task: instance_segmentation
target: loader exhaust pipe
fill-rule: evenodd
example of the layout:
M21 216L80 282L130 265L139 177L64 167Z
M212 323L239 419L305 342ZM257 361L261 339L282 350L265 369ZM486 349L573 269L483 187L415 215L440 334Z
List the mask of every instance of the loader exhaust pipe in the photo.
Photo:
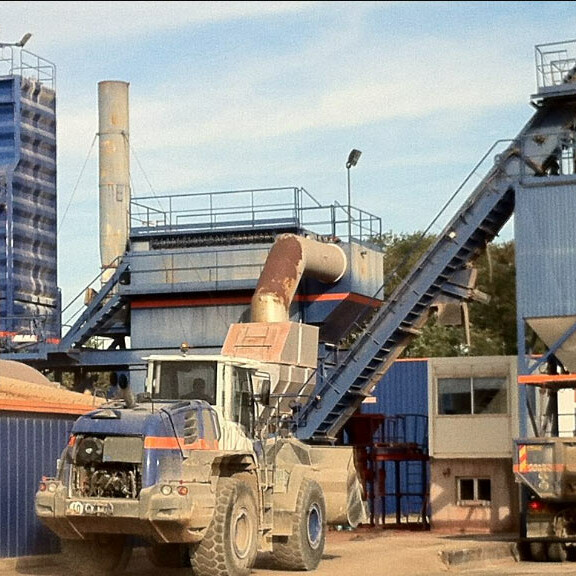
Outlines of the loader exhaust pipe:
M346 272L347 260L345 252L336 244L321 242L292 234L281 234L276 240L269 253L251 301L251 322L288 322L290 307L302 276L305 275L325 283L334 283L341 279Z

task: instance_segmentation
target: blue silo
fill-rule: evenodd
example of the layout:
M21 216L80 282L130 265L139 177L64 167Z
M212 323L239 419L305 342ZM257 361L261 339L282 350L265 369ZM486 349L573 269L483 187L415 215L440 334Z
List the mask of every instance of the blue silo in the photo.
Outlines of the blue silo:
M0 346L8 350L27 345L31 342L48 342L60 338L60 299L57 284L57 261L56 122L55 69L52 64L18 47L4 46L0 54L0 271Z

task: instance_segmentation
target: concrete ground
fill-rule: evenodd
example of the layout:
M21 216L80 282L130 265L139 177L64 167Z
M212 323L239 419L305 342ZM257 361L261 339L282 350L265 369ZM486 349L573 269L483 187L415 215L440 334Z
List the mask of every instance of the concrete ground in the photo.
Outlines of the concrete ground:
M576 575L576 563L552 564L546 563L518 562L513 536L466 535L462 536L439 534L432 531L410 531L375 528L362 528L352 531L332 531L328 533L323 559L317 570L310 574L317 576L355 575L362 576L384 575L389 576L439 576L447 573L474 574L501 576L505 574L524 575L532 574L536 575L551 574ZM0 575L57 576L73 576L60 564L58 555L0 560ZM159 571L149 563L142 549L134 551L126 572L126 576L157 576ZM285 572L274 569L269 555L261 554L253 571L253 576L277 576ZM162 576L190 576L190 569L162 569Z

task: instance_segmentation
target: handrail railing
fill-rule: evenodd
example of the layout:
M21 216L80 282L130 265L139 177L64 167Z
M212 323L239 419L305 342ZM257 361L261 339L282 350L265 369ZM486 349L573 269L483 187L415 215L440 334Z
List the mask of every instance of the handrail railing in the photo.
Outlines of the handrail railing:
M289 226L301 229L308 229L314 233L347 238L349 229L356 240L368 241L382 232L381 218L358 208L343 206L338 203L323 205L304 189L295 187L208 192L171 196L140 197L132 200L131 207L132 235L137 236L147 234L159 235L172 232L196 232L232 230L250 230L271 227Z
M38 82L51 89L55 90L56 76L56 69L55 64L33 53L21 48L10 45L3 45L0 42L0 75L4 74L1 70L6 69L7 75L20 75L25 78Z
M537 83L538 89L549 88L570 82L576 66L576 40L571 40L567 41L557 42L536 45L535 52Z

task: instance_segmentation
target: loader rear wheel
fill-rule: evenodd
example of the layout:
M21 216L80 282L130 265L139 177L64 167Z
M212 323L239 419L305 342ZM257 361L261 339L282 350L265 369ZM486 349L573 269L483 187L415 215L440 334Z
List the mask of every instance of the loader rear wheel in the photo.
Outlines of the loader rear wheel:
M256 498L253 490L249 484L241 480L230 478L222 478L218 484L214 514L206 533L201 542L190 545L189 550L191 564L195 576L248 576L256 560L258 540L258 519Z
M530 555L533 561L538 562L547 562L547 548L545 542L531 542L529 546L530 550Z
M69 540L65 539L61 541L61 549L64 562L70 570L70 573L85 576L105 575L106 576L120 574L125 570L131 556L132 548L127 542L127 537L120 535L96 534L84 540Z
M304 479L299 491L292 526L292 535L287 537L276 537L273 541L273 554L279 568L286 570L313 570L318 566L324 550L326 531L326 511L323 493L318 483L309 479Z
M180 544L153 544L146 549L147 557L154 566L161 568L184 568L190 566L190 561L187 546Z

